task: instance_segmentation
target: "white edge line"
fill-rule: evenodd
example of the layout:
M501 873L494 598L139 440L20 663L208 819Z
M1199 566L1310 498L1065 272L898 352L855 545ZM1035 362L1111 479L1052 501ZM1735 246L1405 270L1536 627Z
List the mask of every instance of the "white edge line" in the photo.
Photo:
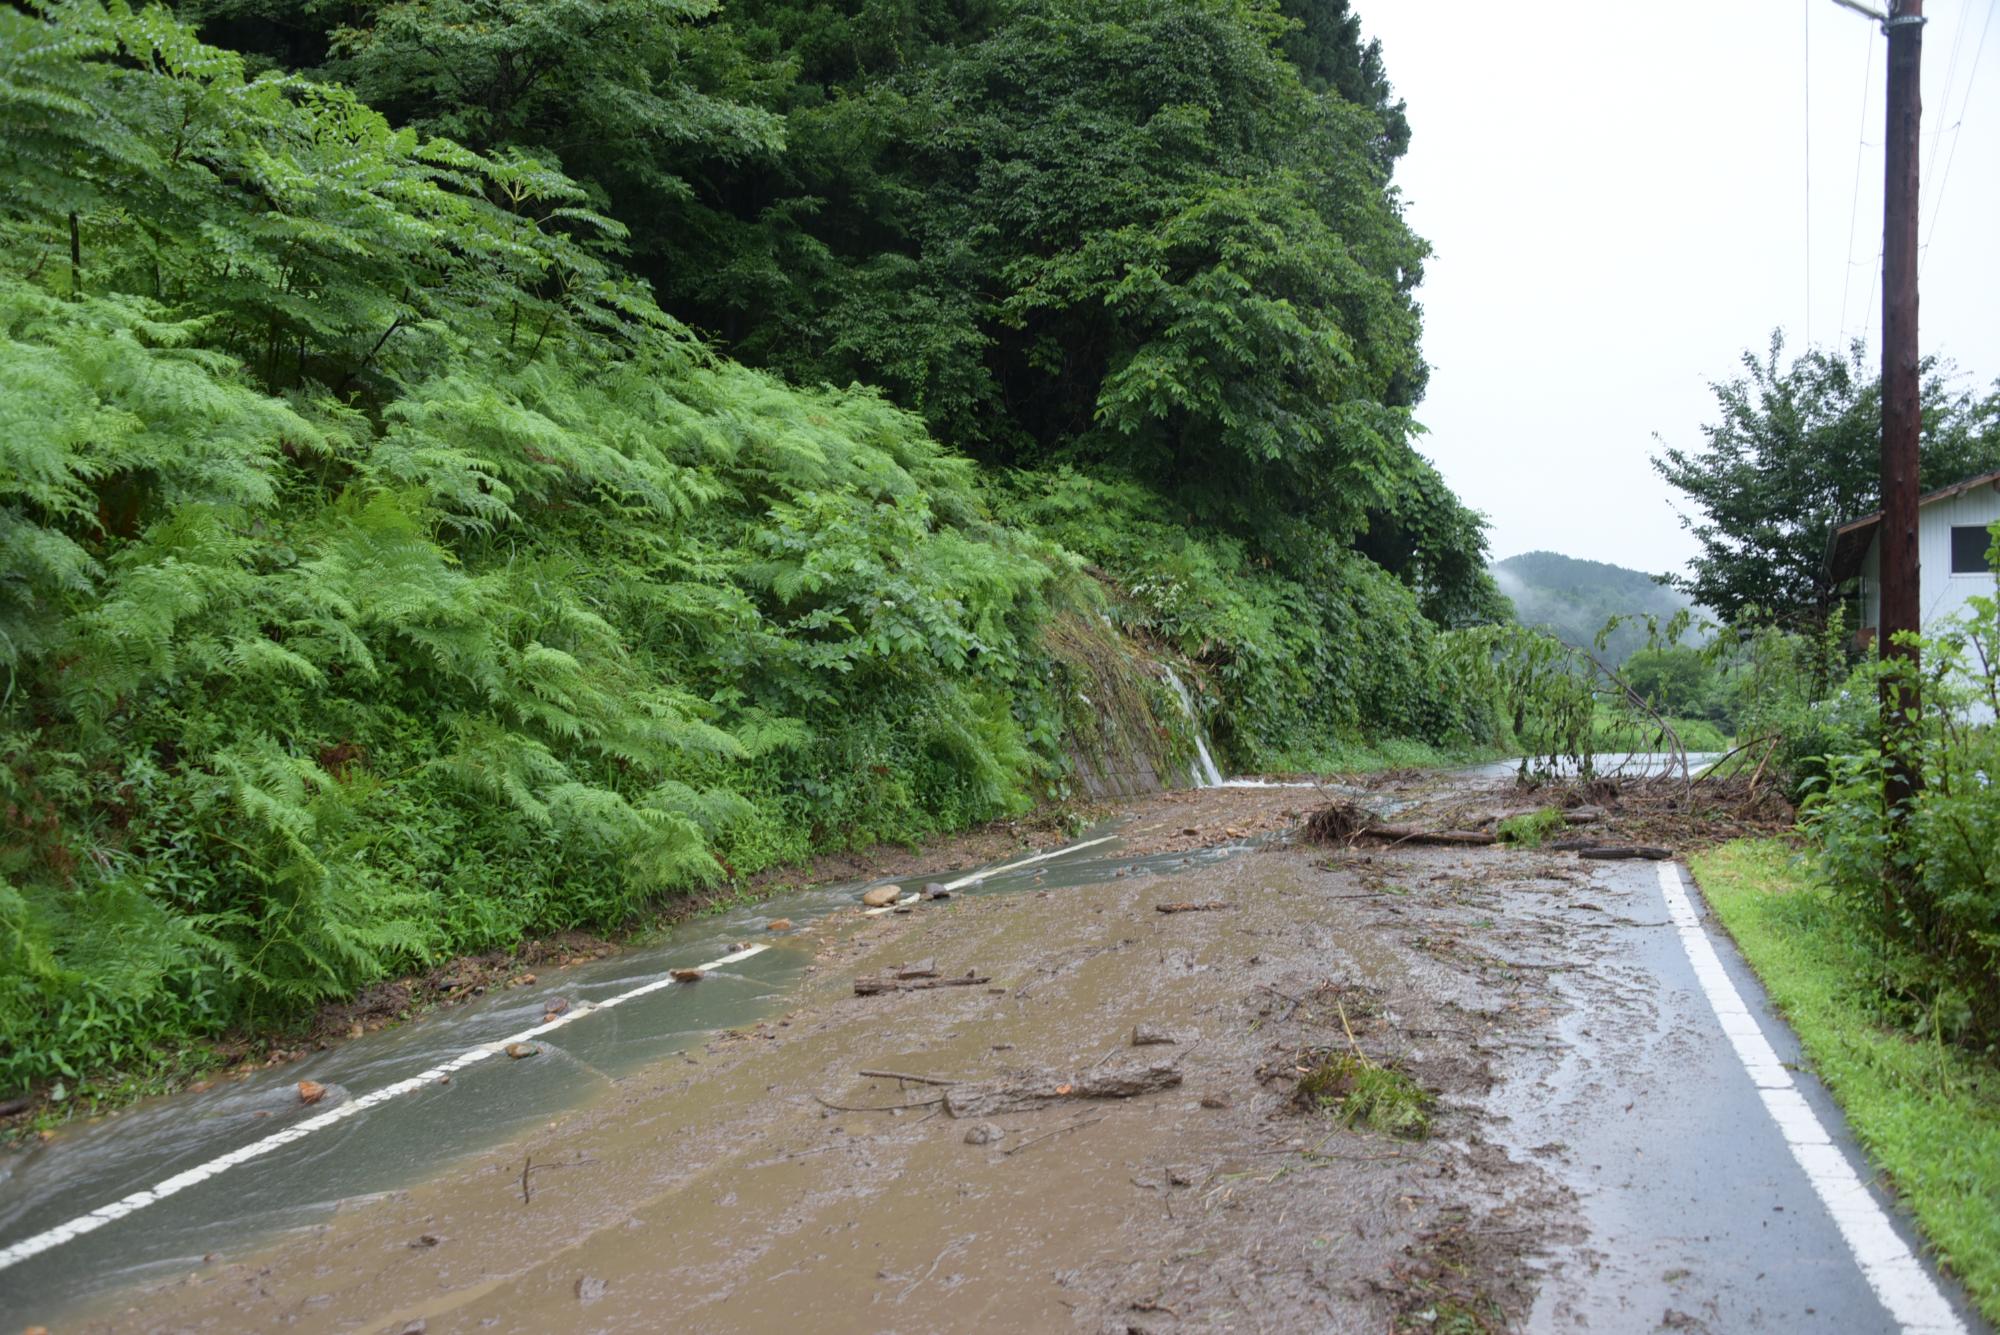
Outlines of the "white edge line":
M500 1053L510 1045L545 1034L589 1015L675 985L676 980L668 975L596 1003L583 1003L550 1020L474 1048L419 1074L349 1100L336 1107L205 1162L0 1250L0 1271L174 1195L223 1172L359 1114L366 1109L429 1085L439 1078ZM978 871L944 884L953 891L977 881L1113 841L1117 836L1105 836L1036 854L999 867ZM695 968L704 972L739 962L770 948L757 943ZM893 905L863 911L876 916L919 901L923 896L912 893Z
M1684 887L1676 863L1659 863L1658 876L1669 914L1707 1000L1794 1157L1834 1221L1871 1288L1903 1331L1919 1335L1965 1335L1966 1329L1926 1269L1895 1230L1888 1217L1798 1090L1724 969Z
M969 885L1007 872L1113 841L1117 836L1113 835L1067 845L1040 853L997 867L977 871L943 884L946 890L957 890ZM875 916L892 912L920 901L923 897L918 892L901 897L895 904L863 910L864 915Z
M596 1003L580 1004L554 1019L468 1050L420 1073L346 1101L333 1108L223 1154L47 1230L0 1249L0 1271L170 1197L241 1164L352 1117L369 1108L425 1087L446 1075L503 1052L508 1045L542 1035L588 1015L676 984L670 975ZM747 959L770 948L757 943L695 968L706 972Z

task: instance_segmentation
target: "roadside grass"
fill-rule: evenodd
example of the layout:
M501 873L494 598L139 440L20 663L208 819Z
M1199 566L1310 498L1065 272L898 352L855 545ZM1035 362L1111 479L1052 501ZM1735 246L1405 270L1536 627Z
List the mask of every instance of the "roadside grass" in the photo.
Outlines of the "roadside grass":
M1690 858L1702 892L1800 1038L1818 1073L1841 1104L1860 1142L1911 1209L1939 1258L1961 1277L1987 1320L2000 1322L2000 1065L1883 1022L1887 1011L1868 980L1879 975L1876 951L1781 839L1738 840Z

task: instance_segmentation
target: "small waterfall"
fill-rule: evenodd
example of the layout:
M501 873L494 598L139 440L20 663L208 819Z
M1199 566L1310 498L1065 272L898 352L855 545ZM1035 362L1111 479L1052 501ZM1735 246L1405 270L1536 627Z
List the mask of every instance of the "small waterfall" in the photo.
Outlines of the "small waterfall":
M1195 742L1197 758L1190 766L1190 775L1195 787L1218 787L1224 785L1224 780L1207 746L1204 734L1194 708L1192 696L1187 687L1170 666L1162 663L1160 667L1164 678L1178 700Z

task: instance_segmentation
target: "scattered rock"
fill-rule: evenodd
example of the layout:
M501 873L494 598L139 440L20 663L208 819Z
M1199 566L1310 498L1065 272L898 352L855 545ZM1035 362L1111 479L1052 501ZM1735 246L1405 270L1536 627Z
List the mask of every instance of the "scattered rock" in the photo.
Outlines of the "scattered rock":
M901 896L901 887L896 885L886 885L869 889L862 894L861 901L866 907L876 908L892 906Z
M506 1056L516 1060L537 1055L540 1051L539 1047L533 1044L522 1042L508 1043L504 1050Z
M1169 1168L1166 1175L1167 1182L1170 1186L1189 1187L1195 1185L1195 1179L1192 1174L1185 1170L1177 1168Z
M953 893L945 884L933 882L926 885L923 892L926 898L932 900L949 899Z
M1006 1132L997 1124L990 1121L983 1121L969 1128L964 1137L964 1143L977 1146L993 1144L1003 1139Z
M1198 836L1200 832L1198 828L1190 826L1182 829L1180 833L1185 837L1194 837Z
M605 1280L592 1276L584 1276L579 1278L575 1287L576 1297L582 1303L587 1305L603 1298L608 1290L608 1284Z
M565 997L557 996L546 999L544 1003L544 1014L543 1018L545 1022L565 1013L570 1009L570 1003Z
M793 922L787 918L778 918L770 921L766 926L766 930L772 932L787 932L793 930Z
M1226 1109L1231 1106L1230 1101L1225 1095L1211 1093L1203 1096L1200 1100L1200 1106L1206 1109Z
M897 979L902 980L925 978L935 978L939 976L939 972L933 959L925 959L896 967L894 972Z
M1131 1041L1134 1046L1160 1045L1172 1045L1178 1042L1174 1035L1159 1026L1142 1023L1134 1026Z
M348 1039L358 1039L362 1037L365 1032L363 1026L359 1021L355 1021L349 1026Z
M325 1095L327 1091L325 1085L311 1080L299 1080L296 1086L300 1103L304 1105L310 1105L318 1103Z
M417 1318L406 1323L399 1329L399 1335L427 1335L427 1319Z
M407 1245L412 1249L425 1249L437 1246L443 1240L439 1235L431 1234L423 1234Z
M704 975L702 970L695 968L676 968L669 970L669 975L674 981L682 983L693 983L701 981Z

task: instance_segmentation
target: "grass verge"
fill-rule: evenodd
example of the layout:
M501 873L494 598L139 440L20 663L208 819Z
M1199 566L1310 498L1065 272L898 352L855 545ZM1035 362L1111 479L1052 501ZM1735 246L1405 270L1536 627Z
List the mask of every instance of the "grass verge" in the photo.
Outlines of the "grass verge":
M1876 974L1872 946L1798 863L1793 846L1781 840L1736 840L1690 859L1705 897L1798 1034L1819 1075L1838 1099L1864 1148L1910 1207L1940 1259L1959 1275L1985 1318L2000 1323L2000 1101L2000 1066L1929 1039L1883 1024L1884 1009L1868 980Z

